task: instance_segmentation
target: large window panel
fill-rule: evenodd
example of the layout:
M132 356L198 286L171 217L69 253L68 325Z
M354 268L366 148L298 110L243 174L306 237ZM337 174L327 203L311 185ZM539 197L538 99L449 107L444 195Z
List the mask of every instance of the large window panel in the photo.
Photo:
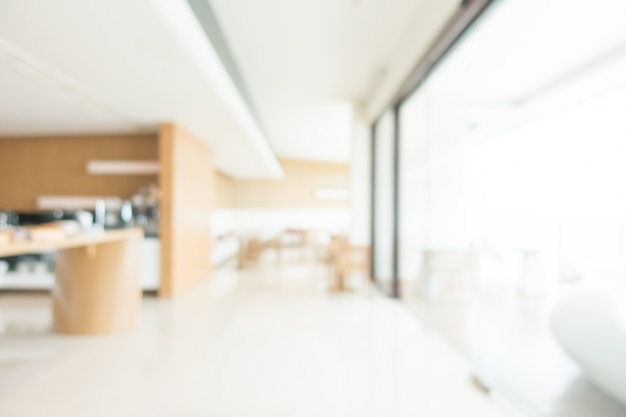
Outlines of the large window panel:
M622 288L626 285L626 125L623 115L626 104L626 2L619 0L501 0L494 3L439 62L415 92L399 104L399 273L403 299L472 361L473 369L506 395L524 403L531 414L551 417L577 414L615 416L624 411L581 377L582 369L566 356L549 329L552 306L570 292L591 287L603 289ZM377 195L393 202L393 195Z

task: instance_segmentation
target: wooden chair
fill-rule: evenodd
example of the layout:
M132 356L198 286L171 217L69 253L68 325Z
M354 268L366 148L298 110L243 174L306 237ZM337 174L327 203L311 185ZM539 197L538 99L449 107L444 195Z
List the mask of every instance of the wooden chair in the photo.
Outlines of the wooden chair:
M330 291L338 291L346 289L346 280L350 273L356 271L361 272L365 283L368 288L370 284L370 250L369 246L358 246L347 244L339 245L332 256L332 264L333 268L332 279L330 286Z
M334 262L341 250L345 249L345 248L350 246L350 242L347 238L343 236L333 235L327 249L327 258L328 264L332 267L334 266Z
M282 233L267 240L262 239L257 235L240 236L240 248L238 256L239 269L249 265L257 265L262 254L265 250L270 249L275 250L276 256L276 263L279 264L282 258L282 251L283 248Z
M261 253L263 249L263 245L256 236L242 236L240 239L240 247L238 255L238 266L240 269L252 264L256 264L258 262Z

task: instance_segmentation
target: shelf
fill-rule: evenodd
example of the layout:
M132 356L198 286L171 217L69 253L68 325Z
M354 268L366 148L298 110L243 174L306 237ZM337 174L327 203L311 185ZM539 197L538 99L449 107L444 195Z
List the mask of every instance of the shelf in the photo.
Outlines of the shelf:
M0 289L9 290L26 290L30 289L35 290L42 290L51 289L54 285L55 276L53 272L41 273L26 273L8 272L0 277Z
M157 175L160 171L160 163L157 161L133 160L91 160L87 162L86 169L89 174L100 175Z

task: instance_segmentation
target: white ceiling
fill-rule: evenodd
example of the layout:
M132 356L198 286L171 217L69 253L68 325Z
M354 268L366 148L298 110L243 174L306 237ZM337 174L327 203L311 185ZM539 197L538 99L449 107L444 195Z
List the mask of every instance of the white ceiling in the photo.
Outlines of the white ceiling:
M347 161L349 157L353 103L361 103L372 94L386 72L385 66L407 33L426 0L210 0L251 94L274 149L279 156L332 161Z
M119 132L154 132L162 122L179 122L214 146L218 168L233 177L246 178L277 177L282 173L274 155L312 160L345 161L349 159L353 117L356 107L368 99L384 79L390 57L399 52L398 46L410 35L416 19L426 10L427 0L210 0L250 92L263 128L259 127L239 95L185 0L0 0L0 96L9 99L0 100L0 136Z
M71 0L1 0L0 5L0 98L0 136L113 132L154 132L161 122L178 122L214 146L218 169L235 177L278 177L281 169L257 125L235 89L187 4L185 0L119 0L97 1Z

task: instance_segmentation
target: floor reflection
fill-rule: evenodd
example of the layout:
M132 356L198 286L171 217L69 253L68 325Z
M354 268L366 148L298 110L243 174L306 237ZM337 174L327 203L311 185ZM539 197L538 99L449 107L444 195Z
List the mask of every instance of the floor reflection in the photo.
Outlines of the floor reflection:
M455 348L469 359L474 371L482 381L503 395L533 417L616 417L626 415L626 408L594 386L586 379L579 366L565 353L550 331L549 320L552 309L559 297L573 290L578 284L563 284L555 291L541 295L523 295L513 281L475 280L470 286L449 285L433 297L421 297L413 284L404 283L404 301L426 324L444 336Z

